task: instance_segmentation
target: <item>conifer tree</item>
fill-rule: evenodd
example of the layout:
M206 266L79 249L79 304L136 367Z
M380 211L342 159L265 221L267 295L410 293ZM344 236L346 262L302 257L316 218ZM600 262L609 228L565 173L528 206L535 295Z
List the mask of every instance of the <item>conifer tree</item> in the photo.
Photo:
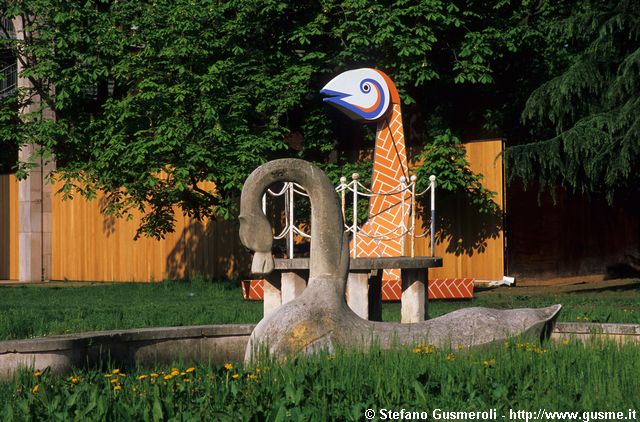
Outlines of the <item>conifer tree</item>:
M620 194L637 191L640 162L640 3L635 0L613 0L603 1L589 0L576 3L569 15L550 22L547 40L549 47L546 54L547 69L553 77L534 90L527 101L522 114L522 120L531 126L538 141L510 147L507 152L510 177L519 177L527 181L537 180L542 188L561 185L578 192L602 194L611 202Z

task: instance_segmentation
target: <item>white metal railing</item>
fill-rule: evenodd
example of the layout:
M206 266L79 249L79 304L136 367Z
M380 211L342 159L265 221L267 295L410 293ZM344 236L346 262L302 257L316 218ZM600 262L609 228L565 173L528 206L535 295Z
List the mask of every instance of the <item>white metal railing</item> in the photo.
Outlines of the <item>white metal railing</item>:
M13 94L17 86L17 63L14 63L0 70L0 99Z
M429 186L423 191L416 194L416 175L411 176L408 183L405 177L401 177L397 187L387 192L375 192L360 183L358 173L353 173L351 182L347 183L347 177L340 177L340 183L335 189L340 196L343 219L345 223L345 232L352 232L352 256L356 258L356 250L359 236L376 239L382 241L389 241L409 237L410 245L410 256L415 257L415 239L435 233L435 194L436 178L433 174L429 178ZM405 217L399 226L384 233L369 233L358 225L358 200L362 197L395 196L400 195L400 200L395 206L400 206L403 217L409 214L408 225ZM298 235L308 239L312 237L295 224L295 195L309 197L302 186L293 182L286 182L280 190L276 192L270 189L263 195L262 204L263 210L266 214L266 207L267 195L274 197L284 197L285 207L285 222L283 230L278 234L273 235L275 240L287 238L288 259L294 259L294 236ZM416 198L421 196L430 191L430 229L420 234L416 234L415 221ZM352 192L352 210L351 221L347 225L346 206L347 200L346 196L348 192ZM435 253L435 235L430 235L430 251L432 257ZM403 256L405 251L403 241Z

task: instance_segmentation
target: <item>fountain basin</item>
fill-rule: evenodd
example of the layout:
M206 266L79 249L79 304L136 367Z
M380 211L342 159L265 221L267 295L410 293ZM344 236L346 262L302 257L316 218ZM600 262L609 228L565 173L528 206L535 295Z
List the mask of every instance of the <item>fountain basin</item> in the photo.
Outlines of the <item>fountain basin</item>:
M9 380L20 367L42 370L49 366L53 373L64 374L75 368L94 368L109 362L115 367L132 367L137 366L150 368L156 365L168 365L181 360L185 362L214 362L220 364L231 361L239 362L243 360L246 346L255 324L229 324L196 326L152 328L93 332L19 340L0 341L0 380ZM551 342L560 343L564 340L588 342L613 341L620 343L632 343L640 345L640 324L590 323L557 323L551 335Z
M175 361L224 363L230 361L242 361L247 343L255 324L228 324L216 325L150 328L93 332L0 342L0 380L10 378L20 366L41 370L50 366L52 373L65 373L74 368L96 368L109 362L113 367L150 367L157 365L170 364Z

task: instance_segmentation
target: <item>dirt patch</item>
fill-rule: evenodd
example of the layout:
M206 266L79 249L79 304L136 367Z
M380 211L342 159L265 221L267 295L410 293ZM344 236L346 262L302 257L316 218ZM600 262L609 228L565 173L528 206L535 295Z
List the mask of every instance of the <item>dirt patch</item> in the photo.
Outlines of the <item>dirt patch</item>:
M582 277L559 278L542 280L530 280L524 283L519 283L514 287L503 286L491 289L476 288L476 296L499 294L506 295L544 295L568 293L590 293L610 291L629 291L630 294L640 296L640 279L625 279L603 280L602 276L586 276Z

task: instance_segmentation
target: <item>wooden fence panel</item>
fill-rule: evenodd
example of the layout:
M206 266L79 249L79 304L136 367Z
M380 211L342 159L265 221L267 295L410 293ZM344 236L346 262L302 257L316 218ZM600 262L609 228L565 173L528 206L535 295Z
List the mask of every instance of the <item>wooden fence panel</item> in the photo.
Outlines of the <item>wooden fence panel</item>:
M18 261L18 217L19 213L18 192L18 182L14 175L0 175L0 280L17 280L19 276Z
M140 216L136 215L129 221L102 215L100 199L88 201L78 196L72 200L64 201L56 194L52 202L53 211L52 256L52 280L114 281L146 281L181 278L199 275L206 277L233 277L249 268L249 256L239 242L236 225L232 222L198 222L177 212L176 231L159 240L144 238L133 240Z
M429 272L429 278L474 278L478 280L501 280L504 275L504 239L502 215L480 215L472 205L464 202L463 198L450 197L441 201L442 195L436 194L437 227L435 255L443 258L443 267L434 269ZM493 200L504 210L504 184L502 154L503 141L499 139L464 143L471 170L484 175L483 184L488 189L497 193ZM429 225L429 212L418 209L416 225L418 233ZM429 255L430 238L426 237L416 241L416 255Z

